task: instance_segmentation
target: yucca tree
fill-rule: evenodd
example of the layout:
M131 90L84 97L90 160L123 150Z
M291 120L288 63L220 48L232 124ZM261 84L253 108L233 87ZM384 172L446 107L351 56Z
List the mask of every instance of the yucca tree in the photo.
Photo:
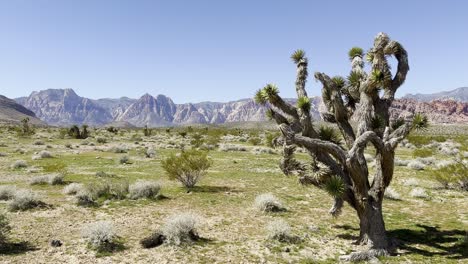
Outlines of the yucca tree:
M333 216L338 216L345 201L356 211L360 221L360 229L359 244L368 245L370 250L363 254L351 254L350 258L358 259L387 253L390 245L386 232L382 212L382 202L385 191L393 179L395 148L412 130L427 127L427 119L418 114L413 120L400 121L390 124L389 109L397 90L403 83L409 70L407 53L400 43L393 41L384 33L379 33L375 38L373 47L367 52L367 60L370 65L370 72L366 73L364 69L364 51L356 47L350 50L351 71L348 77L330 77L324 73L316 72L314 76L323 85L322 96L326 111L321 113L323 120L336 124L343 138L342 144L328 127L314 128L310 113L310 103L305 87L308 74L308 61L303 50L296 51L291 57L297 68L296 89L298 100L297 106L290 105L279 96L278 88L271 84L257 91L255 98L257 102L268 106L268 116L276 121L282 135L277 141L283 148L283 155L280 166L285 175L298 174L300 183L325 189L333 197L334 202L330 212ZM368 145L375 148L375 174L370 178L368 166L364 157L364 150ZM311 158L310 163L304 163L293 158L296 146L305 147ZM398 63L396 74L392 76L387 58L394 55ZM351 121L357 122L357 128L351 127Z

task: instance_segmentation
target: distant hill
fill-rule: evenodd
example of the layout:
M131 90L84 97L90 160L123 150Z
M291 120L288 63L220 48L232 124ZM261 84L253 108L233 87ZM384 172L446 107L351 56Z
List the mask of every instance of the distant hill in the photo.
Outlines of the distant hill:
M124 97L116 99L99 99L95 100L81 97L71 89L50 89L32 93L29 97L16 98L18 103L31 110L41 119L51 125L66 126L74 124L86 124L94 126L112 125L122 127L142 127L146 125L150 127L173 126L195 124L221 124L230 125L244 123L256 124L267 121L265 113L266 107L255 103L252 99L244 99L228 102L209 102L176 104L167 96L145 94L138 99ZM404 116L408 117L417 112L424 112L432 123L468 123L468 107L467 96L468 88L461 88L451 91L428 95L413 95L421 100L404 98L395 100L391 108L392 117ZM319 108L322 104L321 97L311 97L311 114L314 120L320 120ZM296 104L296 99L284 99L289 103ZM437 100L431 99L438 97L442 98Z
M15 101L4 96L0 95L0 122L5 123L18 123L25 118L29 118L31 123L37 125L45 125L44 121L39 120L32 111L17 103Z
M421 93L413 94L408 94L403 97L403 99L413 99L417 101L426 102L428 102L434 100L452 100L462 102L468 102L468 87L461 87L451 91L446 91L437 93L427 94L419 94Z

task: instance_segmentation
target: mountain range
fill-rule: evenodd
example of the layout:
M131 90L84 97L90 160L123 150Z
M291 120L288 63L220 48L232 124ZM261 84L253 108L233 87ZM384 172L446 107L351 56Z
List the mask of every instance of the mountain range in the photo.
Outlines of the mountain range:
M27 97L16 98L15 109L21 109L20 113L29 113L50 125L67 126L74 124L86 124L94 126L99 126L112 124L118 126L136 126L141 127L147 125L151 127L169 126L189 124L217 124L256 121L266 121L265 113L266 108L257 104L251 99L245 99L223 103L217 102L209 102L176 104L168 97L164 95L153 96L149 94L145 94L138 99L123 97L116 99L105 98L96 100L78 96L73 89L48 89L32 93ZM392 117L409 116L417 112L423 112L427 114L430 120L435 123L452 123L457 122L468 123L468 88L462 87L452 91L433 94L426 94L408 95L394 101L391 110ZM311 97L311 114L316 119L320 118L319 109L322 103L321 97ZM290 103L295 104L295 99L285 99ZM13 100L3 99L12 104Z

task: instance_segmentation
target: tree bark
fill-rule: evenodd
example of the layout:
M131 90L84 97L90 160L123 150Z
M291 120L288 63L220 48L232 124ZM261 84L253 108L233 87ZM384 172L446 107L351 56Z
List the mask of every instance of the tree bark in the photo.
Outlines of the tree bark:
M358 240L358 244L365 245L369 246L370 249L382 249L387 250L390 245L389 240L386 233L385 225L382 212L382 201L376 201L371 198L366 205L364 209L358 211L358 216L360 220L360 235Z

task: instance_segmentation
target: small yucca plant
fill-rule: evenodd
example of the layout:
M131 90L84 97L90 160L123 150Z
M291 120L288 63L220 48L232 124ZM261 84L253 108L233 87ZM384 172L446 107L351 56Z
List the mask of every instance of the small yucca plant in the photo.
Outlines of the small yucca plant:
M345 79L342 77L340 76L336 76L332 78L332 80L339 89L340 87L340 89L344 87L345 83Z
M310 112L311 107L311 103L309 98L307 97L300 97L297 102L297 107L301 109L305 112Z
M353 47L349 50L348 55L350 60L353 60L354 57L358 56L362 58L364 54L363 49L359 47Z
M340 197L342 196L345 190L345 185L343 181L339 176L333 175L326 181L324 185L325 189L331 196L335 198Z
M428 128L429 124L429 122L427 116L426 116L421 113L416 113L414 117L412 122L414 129L419 130L424 130Z
M333 127L322 125L319 129L319 138L322 140L328 141L332 142L336 144L341 144L341 139L338 133Z
M291 56L291 58L296 64L298 63L305 58L305 51L300 49L299 49L295 51L294 52Z

